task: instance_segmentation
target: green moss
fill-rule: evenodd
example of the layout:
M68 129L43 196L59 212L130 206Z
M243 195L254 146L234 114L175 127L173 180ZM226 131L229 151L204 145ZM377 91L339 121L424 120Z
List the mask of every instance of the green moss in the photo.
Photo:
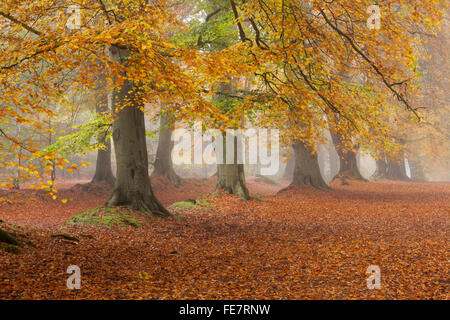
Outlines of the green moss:
M168 209L185 208L191 208L195 207L195 204L192 202L188 201L184 201L182 202L177 202L168 207L170 208Z
M215 206L213 205L209 202L210 201L206 199L204 200L199 200L197 201L197 205L198 205L204 208L211 208Z
M20 254L22 252L18 249L19 248L13 245L4 245L0 244L0 249L3 249L8 252L16 254Z
M268 201L264 199L256 196L253 196L250 198L256 201L262 202L266 202Z
M28 245L29 246L36 248L37 247L36 244L35 244L31 241L25 241L24 243Z
M179 202L177 202L168 207L168 209L173 210L181 210L187 208L194 208L207 209L213 207L213 205L206 199L202 200L204 199L201 195L197 200L190 200Z
M184 220L181 216L177 215L173 215L174 220L178 222L182 222Z
M81 212L76 215L71 217L65 224L90 224L103 225L109 227L115 226L122 227L129 225L135 227L139 227L143 224L135 218L136 214L130 210L122 208L109 208L99 207L92 210L86 211Z
M212 197L215 198L222 197L223 195L223 194L220 190L216 190L216 191L212 193Z

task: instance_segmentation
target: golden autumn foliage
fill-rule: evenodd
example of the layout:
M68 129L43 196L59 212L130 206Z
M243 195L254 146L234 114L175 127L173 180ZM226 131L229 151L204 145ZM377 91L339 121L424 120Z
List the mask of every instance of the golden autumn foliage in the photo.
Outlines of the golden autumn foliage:
M448 221L450 191L448 183L421 183L427 179L448 180L450 171L448 71L448 0L75 0L1 0L0 9L0 299L448 299ZM227 129L279 129L267 144L267 130L242 140L224 134ZM82 271L81 288L70 287L68 275L73 266ZM182 126L194 128L174 147L174 129ZM94 178L86 184L86 168L97 155ZM262 174L263 154L278 171ZM285 165L282 178L279 162L291 152L296 156ZM373 267L378 270L378 287L370 287ZM240 163L240 156L252 158L256 152L259 163ZM222 138L221 151L225 150L227 163L221 163L217 143ZM369 166L377 168L371 179L398 181L368 181ZM174 148L184 144L193 154ZM413 181L408 181L407 164Z
M400 109L408 110L403 123L420 119L419 110L410 98L418 93L415 80L419 77L418 58L414 48L422 45L417 32L434 34L446 10L446 1L428 0L419 4L413 0L378 1L381 11L381 27L375 30L368 27L370 1L312 1L300 3L292 0L206 1L152 1L146 2L134 0L108 1L80 0L76 9L63 1L57 6L54 1L22 1L6 0L0 6L1 43L0 66L0 124L3 151L1 167L19 166L25 178L41 178L46 181L53 166L64 166L58 154L41 152L33 139L16 139L10 129L16 123L53 135L57 134L50 124L74 106L66 101L73 92L85 92L93 89L97 78L106 79L108 91L117 90L126 79L139 84L142 98L149 111L158 103L165 102L177 119L187 121L200 118L209 126L231 126L242 125L243 116L258 126L279 128L285 131L282 136L287 145L297 138L306 141L313 147L323 140L324 131L331 128L343 135L350 146L355 144L374 151L398 152L402 147L393 137L398 126L392 125ZM227 97L239 101L227 112L219 112L213 97L222 82L235 80L234 90ZM192 28L211 24L209 31L229 39L217 46L217 39L205 40L207 35L195 33L192 38ZM8 155L19 149L24 158L20 165ZM43 170L36 170L36 164L26 158L40 159ZM215 15L225 18L214 20Z

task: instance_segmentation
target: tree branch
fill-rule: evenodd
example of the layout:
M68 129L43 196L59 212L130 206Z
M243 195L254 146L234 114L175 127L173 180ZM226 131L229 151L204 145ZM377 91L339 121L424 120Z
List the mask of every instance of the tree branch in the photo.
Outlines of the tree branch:
M41 32L26 24L20 21L9 14L4 12L0 11L0 15L13 22L21 26L25 29L34 34L39 36L43 34Z
M336 32L347 40L355 51L366 61L381 78L386 87L393 93L395 97L405 105L407 109L414 113L415 116L419 119L421 119L420 115L417 113L417 109L413 108L408 102L400 93L395 90L393 86L397 84L390 84L387 80L385 76L375 64L370 60L347 34L340 30L337 26L332 23L322 9L320 7L320 12L327 24L331 26Z

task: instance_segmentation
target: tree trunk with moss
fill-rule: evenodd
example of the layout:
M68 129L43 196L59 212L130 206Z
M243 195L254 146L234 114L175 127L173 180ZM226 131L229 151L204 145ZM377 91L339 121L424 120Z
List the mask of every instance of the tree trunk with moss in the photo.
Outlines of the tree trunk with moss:
M313 153L312 147L307 146L303 141L298 140L293 146L294 152L294 168L293 179L291 185L287 189L294 187L301 187L308 186L313 187L318 189L322 189L326 190L331 188L326 184L321 174L318 159L317 153Z
M227 151L226 135L224 132L223 137L223 145L222 164L218 164L218 179L216 187L216 190L222 190L226 192L240 197L246 200L250 198L249 193L245 181L244 164L238 164L237 150L238 150L237 146L238 142L237 136L229 136L228 138L234 139L233 146L234 150L229 150L229 152L233 152L234 158L232 163L227 163L226 159Z
M155 196L151 187L148 169L148 159L145 128L145 121L144 114L141 108L143 108L142 93L138 86L126 79L120 89L114 92L113 103L117 117L113 125L113 139L115 147L116 160L117 164L117 175L114 188L105 206L126 206L136 210L140 210L162 216L171 215L162 205Z
M179 185L182 181L181 177L177 175L173 167L172 152L174 145L173 141L171 139L172 135L172 131L170 127L171 123L171 119L169 115L163 115L160 121L159 138L158 145L155 162L154 163L154 169L152 174L152 178L154 177L161 176L169 180L175 185Z

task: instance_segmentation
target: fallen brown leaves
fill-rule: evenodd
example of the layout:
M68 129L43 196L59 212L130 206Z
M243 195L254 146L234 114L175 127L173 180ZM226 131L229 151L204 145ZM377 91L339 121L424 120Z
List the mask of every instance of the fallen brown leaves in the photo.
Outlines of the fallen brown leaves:
M450 189L448 184L425 184L382 182L355 183L345 187L336 185L333 193L308 189L292 190L279 194L245 202L230 196L207 196L209 206L197 206L179 211L182 221L153 219L145 227L103 228L96 226L61 226L70 213L62 212L48 200L39 209L30 207L16 219L14 215L17 204L8 205L12 210L5 211L5 207L0 208L0 218L10 223L25 222L30 226L37 220L40 226L51 225L53 229L33 226L16 227L15 231L27 234L37 247L21 247L22 254L16 255L0 250L0 298L25 299L297 299L449 299L449 277L448 230L450 206ZM381 269L381 290L368 290L366 286L366 270L369 265L378 265ZM67 269L71 264L81 267L81 290L66 289ZM275 194L278 189L250 183L250 190L255 193ZM81 241L73 243L50 236L56 233L74 234ZM156 187L166 204L174 191L168 187L170 194ZM87 198L86 207L91 208L105 199ZM202 187L192 185L192 181L180 188L201 191ZM81 200L74 197L74 201L64 206L77 206L79 212ZM186 193L184 199L173 198L173 202L195 197ZM213 190L213 180L204 184ZM12 231L4 222L2 227Z

